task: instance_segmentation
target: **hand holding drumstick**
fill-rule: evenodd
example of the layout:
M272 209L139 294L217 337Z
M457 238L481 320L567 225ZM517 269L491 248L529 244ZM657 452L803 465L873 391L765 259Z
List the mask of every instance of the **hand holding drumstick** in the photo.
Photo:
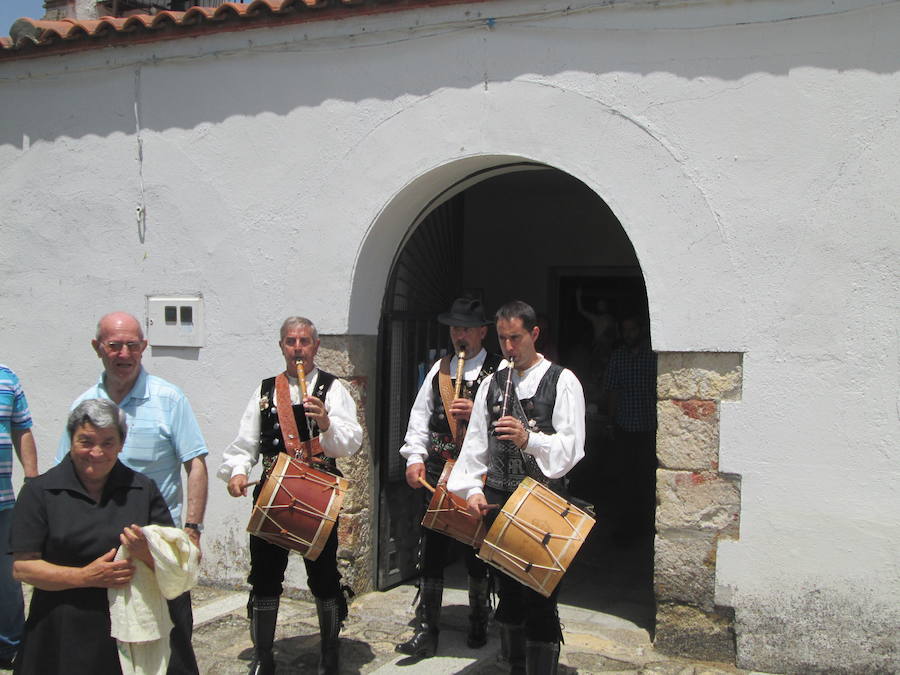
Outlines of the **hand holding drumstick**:
M490 511L499 508L499 504L489 504L483 494L476 494L469 497L467 502L469 513L473 518L479 519L484 517Z

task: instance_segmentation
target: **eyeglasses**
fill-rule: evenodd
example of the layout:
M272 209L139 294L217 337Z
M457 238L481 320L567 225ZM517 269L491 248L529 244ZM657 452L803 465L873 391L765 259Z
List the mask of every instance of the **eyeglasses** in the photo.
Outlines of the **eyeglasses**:
M111 353L120 353L125 348L127 348L129 352L141 351L143 347L143 343L134 341L124 342L116 342L112 341L103 343L105 350Z

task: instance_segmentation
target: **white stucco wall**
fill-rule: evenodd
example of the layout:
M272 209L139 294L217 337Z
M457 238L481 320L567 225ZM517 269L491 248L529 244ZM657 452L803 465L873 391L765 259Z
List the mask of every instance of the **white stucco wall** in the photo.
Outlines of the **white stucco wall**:
M99 364L87 345L99 314L120 307L142 316L147 293L201 291L205 296L207 345L198 351L153 350L145 364L187 390L206 433L214 469L256 381L280 368L275 333L281 317L298 311L317 319L321 333L374 334L389 264L411 221L435 195L475 170L513 160L539 161L578 177L608 203L631 239L646 278L655 348L662 351L744 351L743 399L722 407L721 469L742 475L741 540L720 545L717 573L720 601L737 608L739 659L758 668L894 666L900 597L898 480L897 189L900 7L892 3L759 1L735 3L617 3L615 7L505 1L414 11L0 64L0 259L4 268L0 359L20 372L34 413L42 465L48 467L69 401L97 378ZM227 498L220 483L212 482L204 572L210 577L239 584L247 503ZM135 208L146 207L146 237L139 239Z

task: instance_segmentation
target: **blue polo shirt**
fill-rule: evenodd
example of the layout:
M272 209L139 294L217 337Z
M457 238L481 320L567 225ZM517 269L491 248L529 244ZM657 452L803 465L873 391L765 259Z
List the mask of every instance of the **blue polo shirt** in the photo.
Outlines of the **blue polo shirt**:
M26 398L18 378L13 371L4 365L0 365L0 510L11 509L15 501L11 478L13 466L13 449L11 433L13 429L26 429L32 427L32 422Z
M174 522L180 525L183 501L181 470L183 462L209 454L189 401L180 388L158 377L149 375L143 367L132 389L118 405L126 413L128 428L125 445L119 459L128 467L154 480L169 508ZM97 383L73 402L72 409L85 399L96 398L109 399L103 373ZM68 435L64 433L57 450L57 464L68 453L70 446Z

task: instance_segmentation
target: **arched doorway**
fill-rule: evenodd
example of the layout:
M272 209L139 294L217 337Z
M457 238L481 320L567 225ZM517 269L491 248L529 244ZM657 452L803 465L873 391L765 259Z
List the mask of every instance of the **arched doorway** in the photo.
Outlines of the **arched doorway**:
M613 503L609 498L615 478L609 459L614 447L605 430L608 424L605 367L618 339L617 325L623 317L636 314L647 320L647 295L636 253L616 216L596 193L568 174L545 166L516 164L470 176L435 199L412 225L394 260L384 296L379 334L378 459L380 491L377 579L383 589L414 576L420 504L403 480L404 465L397 451L402 444L409 410L421 380L433 361L449 347L447 331L434 320L458 294L480 296L489 312L513 297L528 301L542 314L545 325L539 347L542 352L576 372L585 387L588 410L588 440L585 458L571 475L573 492L598 506L598 527L566 578L574 603L618 614L644 625L652 624L654 609L652 585L652 531L645 531L627 541L613 540L613 525L623 508L653 509L653 492L626 496L633 504ZM485 346L496 351L496 337L490 333Z

